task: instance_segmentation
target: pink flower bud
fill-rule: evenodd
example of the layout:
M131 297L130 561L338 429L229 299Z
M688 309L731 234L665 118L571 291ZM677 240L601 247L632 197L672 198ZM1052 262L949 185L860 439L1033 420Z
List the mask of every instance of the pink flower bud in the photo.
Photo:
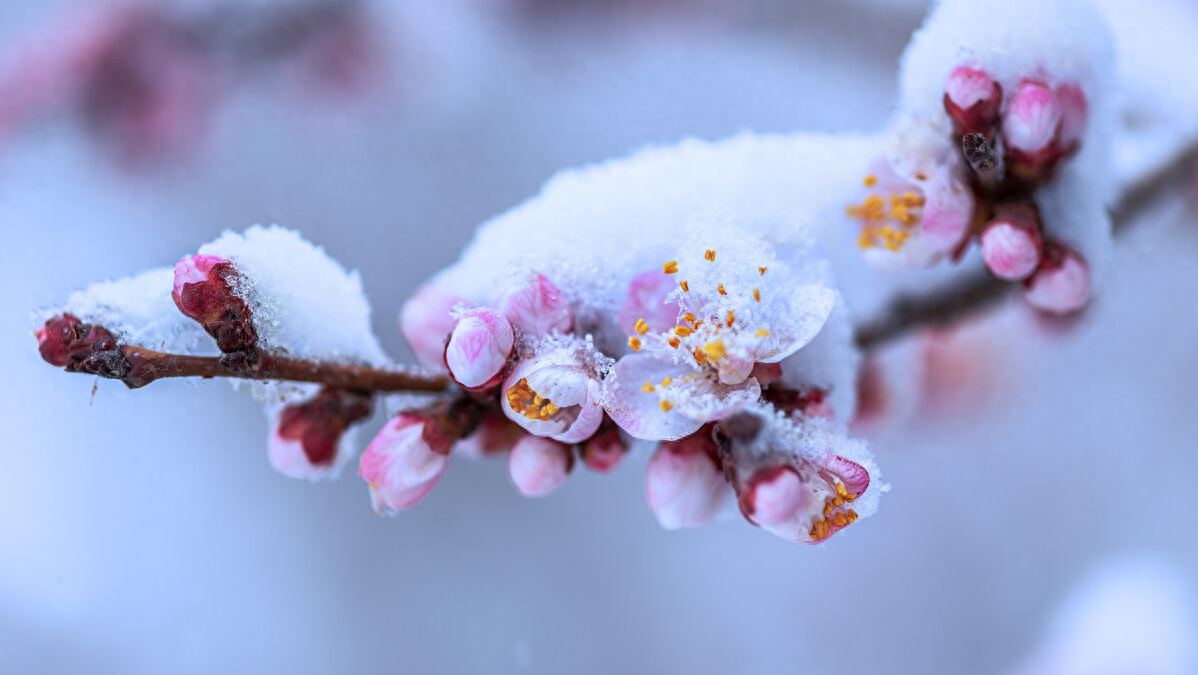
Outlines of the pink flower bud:
M411 507L426 497L439 482L448 466L449 454L436 452L425 439L426 420L416 415L401 414L388 422L370 444L360 458L359 475L369 483L372 506L377 513L391 515Z
M350 425L367 417L371 409L371 398L367 395L341 390L325 388L310 401L286 407L279 416L268 442L268 457L274 468L288 477L314 480L329 476L335 468L340 439Z
M534 435L552 438L564 443L578 443L595 433L604 417L601 386L578 350L574 348L560 348L518 362L504 383L500 399L502 410L507 417Z
M514 348L514 337L511 325L497 310L486 307L480 307L466 311L459 319L445 348L445 364L454 380L464 388L474 390L487 388L496 385L501 379Z
M626 300L619 310L617 320L626 335L633 336L641 334L636 328L638 321L643 319L648 328L647 332L658 333L666 331L678 325L679 307L676 302L667 302L667 294L678 288L682 280L679 274L665 274L660 268L637 275L630 284Z
M456 321L452 315L453 307L462 302L461 298L433 284L427 284L419 289L403 306L399 320L401 332L418 362L427 368L439 371L444 370L444 359L446 341L456 325Z
M573 311L558 287L541 274L535 274L533 278L508 290L497 305L499 311L514 327L529 335L542 335L554 332L569 332L573 322Z
M804 490L801 479L796 471L787 466L777 466L758 470L748 481L746 487L741 490L738 499L738 504L743 515L752 523L765 526L778 525L794 517L801 509L805 508L807 494Z
M1040 310L1055 314L1066 314L1081 309L1088 301L1090 286L1090 277L1088 267L1080 255L1067 247L1057 244L1049 243L1044 246L1044 260L1033 275L1024 282L1025 288L1024 298L1033 306Z
M117 342L111 332L101 326L83 323L80 319L68 313L64 313L47 320L35 334L38 341L39 353L46 362L55 366L73 368L79 366L90 354L117 349Z
M699 431L681 440L662 443L648 463L646 474L646 492L649 505L662 527L669 530L698 527L706 524L715 518L729 497L730 491L717 457L715 445L710 436L710 426L706 426Z
M980 236L981 252L987 268L997 277L1008 280L1021 280L1033 273L1040 262L1042 247L1039 218L1034 206L1024 203L1015 203L997 207L995 216L986 226Z
M998 121L999 108L1002 100L1002 87L983 70L967 66L958 66L950 75L945 89L944 102L945 109L959 128L959 133L980 133L988 137Z
M1062 122L1057 143L1062 153L1068 153L1075 149L1080 142L1086 128L1088 112L1088 105L1083 91L1076 84L1066 83L1057 87L1056 96L1060 104L1062 115Z
M509 473L518 490L526 497L541 497L550 494L562 485L573 467L574 459L572 449L565 444L545 438L530 435L522 438L513 445L509 460Z
M197 255L184 258L175 267L172 297L176 305L183 314L199 322L216 341L222 352L236 352L253 349L257 342L257 336L247 304L234 293L234 285L237 273L231 261L210 255Z
M1056 138L1062 121L1062 111L1060 103L1052 91L1042 83L1031 81L1024 81L1019 86L1008 104L1003 117L1002 131L1007 148L1025 155L1034 155L1048 149Z
M628 452L628 447L619 432L619 427L609 419L605 419L599 430L592 436L584 441L580 447L580 455L585 465L590 469L599 473L606 473L612 470Z

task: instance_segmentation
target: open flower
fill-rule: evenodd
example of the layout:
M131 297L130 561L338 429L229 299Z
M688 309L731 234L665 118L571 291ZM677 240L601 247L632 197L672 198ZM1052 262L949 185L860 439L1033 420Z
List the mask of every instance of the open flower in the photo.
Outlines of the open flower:
M821 543L860 517L852 506L870 487L870 475L862 465L836 453L839 437L827 431L822 425L791 419L784 420L754 412L744 412L729 418L716 427L715 436L719 444L724 467L738 496L738 505L746 519L779 536L794 542Z
M717 267L714 276L699 263L689 269L692 279L670 291L670 298L676 300L682 314L676 322L664 321L665 329L654 330L646 319L633 322L628 346L635 352L620 359L605 381L604 404L610 417L632 436L652 440L676 440L692 434L705 423L719 419L759 400L762 384L752 375L757 365L778 363L811 341L827 321L838 296L831 288L766 266L752 268L750 277L728 268L729 283L709 283L720 275ZM629 302L655 308L659 303L645 300L643 290L634 279ZM707 251L706 262L715 263L716 251ZM666 268L677 270L676 261Z
M540 352L518 361L503 385L500 400L504 414L532 434L550 438L565 443L577 443L593 435L603 420L603 409L600 403L601 388L595 367L584 344L562 343L548 345Z

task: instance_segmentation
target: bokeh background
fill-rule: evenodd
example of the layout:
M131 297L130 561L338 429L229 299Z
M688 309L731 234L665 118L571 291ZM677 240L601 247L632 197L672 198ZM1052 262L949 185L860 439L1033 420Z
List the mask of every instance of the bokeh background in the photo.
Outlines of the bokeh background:
M224 95L204 136L182 156L130 162L69 113L56 113L5 132L0 148L0 229L5 283L0 294L0 335L6 378L0 393L0 673L415 672L755 672L1008 673L1019 667L1040 643L1054 609L1096 564L1129 557L1154 559L1181 578L1174 600L1185 608L1198 603L1188 582L1198 571L1198 395L1197 217L1181 198L1157 210L1120 243L1116 269L1087 317L1066 331L1037 325L1015 306L963 329L940 372L961 388L924 407L914 422L876 434L871 445L893 488L878 513L818 548L790 544L736 521L685 532L662 532L644 502L641 456L603 477L579 470L565 488L543 500L524 499L509 485L505 464L459 461L427 502L393 520L376 517L356 475L313 486L274 474L265 460L266 421L258 405L221 383L160 382L143 391L56 372L38 359L29 315L93 281L172 263L226 229L273 222L298 230L362 276L375 308L374 329L392 355L408 355L394 323L401 303L421 281L452 261L477 224L531 196L554 171L685 137L719 138L738 131L865 130L880 128L894 99L896 60L926 8L920 2L738 0L380 0L360 5L380 50L366 58L365 85L351 92L298 91L286 68L266 69ZM50 1L0 4L0 56L68 21L81 5ZM164 5L202 14L222 0L190 0ZM244 0L261 11L294 3Z

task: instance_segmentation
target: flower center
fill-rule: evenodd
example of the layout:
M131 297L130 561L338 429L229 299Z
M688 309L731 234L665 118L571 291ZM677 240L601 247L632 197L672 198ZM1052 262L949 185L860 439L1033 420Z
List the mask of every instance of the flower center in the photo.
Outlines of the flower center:
M920 221L925 198L915 192L907 190L901 193L881 191L871 193L859 204L850 205L847 209L847 216L862 221L862 227L857 245L862 249L869 249L882 246L891 251L898 251L903 247L909 238L913 229ZM868 188L876 187L878 181L877 176L872 174L865 177L863 183Z
M507 390L505 394L510 407L517 413L527 418L542 421L548 421L562 409L550 400L537 394L528 383L527 378L523 378Z
M844 528L858 519L858 514L851 508L846 509L844 505L855 501L857 495L848 491L843 483L836 480L833 486L835 492L826 496L822 514L816 516L808 533L812 540L820 540L829 536L829 530L833 527Z

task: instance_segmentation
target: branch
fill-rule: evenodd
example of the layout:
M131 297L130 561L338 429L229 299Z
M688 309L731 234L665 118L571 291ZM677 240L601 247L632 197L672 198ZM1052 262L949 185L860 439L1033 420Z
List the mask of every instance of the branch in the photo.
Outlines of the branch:
M987 309L1008 296L1018 286L982 271L953 282L951 287L938 289L925 294L900 296L876 318L861 325L856 331L856 345L863 350L875 348L917 329L928 326L945 326ZM1114 233L1124 233L1131 224L1193 178L1198 157L1198 145L1191 145L1157 169L1129 185L1111 212Z
M123 344L116 349L96 353L76 366L68 367L68 371L89 373L122 381L131 389L141 387L160 379L180 377L229 377L257 380L280 380L317 383L334 388L365 392L442 391L449 385L448 377L404 370L392 370L362 366L322 363L276 356L264 355L255 370L231 369L225 365L222 357L206 357L165 353Z

